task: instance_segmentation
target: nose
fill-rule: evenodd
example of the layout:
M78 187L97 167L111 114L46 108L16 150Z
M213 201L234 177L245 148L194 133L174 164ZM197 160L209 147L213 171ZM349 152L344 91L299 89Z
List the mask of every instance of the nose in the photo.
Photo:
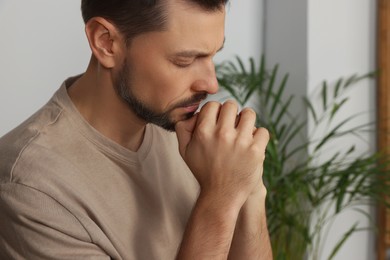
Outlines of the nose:
M218 92L218 86L219 88L218 81L216 75L215 66L212 60L210 60L204 63L203 65L203 69L199 71L199 75L198 79L195 83L194 81L193 87L194 91L205 92L209 94L214 94Z

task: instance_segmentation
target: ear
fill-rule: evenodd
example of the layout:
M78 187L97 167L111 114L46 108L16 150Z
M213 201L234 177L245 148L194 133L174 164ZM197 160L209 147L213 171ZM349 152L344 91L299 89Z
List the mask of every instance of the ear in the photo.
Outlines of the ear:
M119 62L119 58L122 57L121 53L125 45L121 35L114 25L107 20L101 17L93 17L86 23L85 30L89 43L91 49L94 55L101 65L106 68L112 68Z

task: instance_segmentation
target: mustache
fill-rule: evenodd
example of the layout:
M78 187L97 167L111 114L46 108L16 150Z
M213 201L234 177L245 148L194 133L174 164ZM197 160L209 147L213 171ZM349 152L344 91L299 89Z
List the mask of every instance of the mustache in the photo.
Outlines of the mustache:
M201 92L196 94L191 97L179 102L179 103L174 106L174 108L177 108L189 106L196 103L199 103L208 97L208 93L206 92Z

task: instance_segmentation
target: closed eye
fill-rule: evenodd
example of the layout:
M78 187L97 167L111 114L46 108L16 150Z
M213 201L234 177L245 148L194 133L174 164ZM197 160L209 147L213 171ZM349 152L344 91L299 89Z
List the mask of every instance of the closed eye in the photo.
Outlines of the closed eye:
M181 68L184 68L189 66L197 59L195 58L186 58L184 59L176 59L172 61L175 65Z
M192 63L174 63L177 67L181 68L185 68L190 66Z

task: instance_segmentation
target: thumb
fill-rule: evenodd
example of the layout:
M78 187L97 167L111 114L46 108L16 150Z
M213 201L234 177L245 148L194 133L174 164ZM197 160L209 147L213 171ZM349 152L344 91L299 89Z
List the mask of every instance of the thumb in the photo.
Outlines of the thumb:
M175 128L176 134L178 139L179 147L179 151L182 157L184 157L186 149L192 137L193 132L196 124L197 118L197 114L194 115L194 116L189 119L184 121L180 121L176 123Z

